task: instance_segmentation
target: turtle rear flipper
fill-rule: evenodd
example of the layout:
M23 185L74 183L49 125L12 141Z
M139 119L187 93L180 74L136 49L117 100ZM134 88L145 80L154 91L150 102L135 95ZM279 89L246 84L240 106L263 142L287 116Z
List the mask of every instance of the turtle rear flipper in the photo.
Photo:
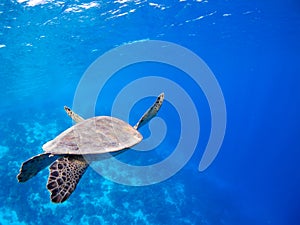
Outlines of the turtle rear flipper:
M51 201L57 203L65 202L75 189L80 179L86 170L89 164L84 160L83 156L77 155L68 155L70 156L65 156L58 159L50 166L50 172L47 184L47 188L51 194Z
M34 176L39 172L52 163L60 156L51 156L51 154L49 153L42 153L31 158L24 162L21 167L20 170L19 174L17 176L18 181L21 182L25 182Z

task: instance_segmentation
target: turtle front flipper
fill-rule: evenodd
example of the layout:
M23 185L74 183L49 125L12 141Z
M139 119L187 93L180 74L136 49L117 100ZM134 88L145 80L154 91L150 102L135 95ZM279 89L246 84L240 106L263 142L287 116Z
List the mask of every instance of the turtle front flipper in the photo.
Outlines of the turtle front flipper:
M50 172L47 184L47 188L51 194L51 201L57 203L65 202L75 189L80 179L86 170L89 164L84 160L83 156L77 155L69 155L60 158L55 161L50 167Z
M21 182L25 182L34 176L39 172L52 163L59 157L57 156L53 156L49 153L44 153L37 155L29 159L22 164L19 174L17 176L18 181Z
M136 129L140 128L142 126L152 119L152 118L156 116L157 113L161 107L162 104L164 99L164 93L161 93L157 98L154 104L147 110L134 127Z

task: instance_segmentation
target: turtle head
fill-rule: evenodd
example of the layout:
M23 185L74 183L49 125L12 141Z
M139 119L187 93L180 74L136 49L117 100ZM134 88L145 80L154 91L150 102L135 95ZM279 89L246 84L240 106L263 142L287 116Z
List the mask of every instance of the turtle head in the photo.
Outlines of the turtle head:
M140 128L142 126L148 122L154 117L155 117L161 107L164 100L164 93L161 93L157 98L154 104L147 110L134 127L136 129Z

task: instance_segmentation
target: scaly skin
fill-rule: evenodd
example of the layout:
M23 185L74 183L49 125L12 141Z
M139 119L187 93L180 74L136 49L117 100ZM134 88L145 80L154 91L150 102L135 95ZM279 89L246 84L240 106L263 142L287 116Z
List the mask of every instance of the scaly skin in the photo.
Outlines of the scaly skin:
M36 175L39 172L49 165L51 164L50 171L47 184L47 188L51 194L51 201L57 203L65 202L69 197L75 189L80 179L88 167L89 165L85 160L82 155L53 155L50 153L42 153L31 158L23 163L21 167L20 171L17 177L19 182L25 182ZM138 122L134 127L136 130L145 124L155 116L159 110L163 102L164 98L164 93L161 93L158 97L155 102L143 115ZM67 114L77 123L84 121L84 119L80 116L71 110L69 107L65 106L64 108ZM113 154L114 156L118 154L123 153L127 149L123 149Z

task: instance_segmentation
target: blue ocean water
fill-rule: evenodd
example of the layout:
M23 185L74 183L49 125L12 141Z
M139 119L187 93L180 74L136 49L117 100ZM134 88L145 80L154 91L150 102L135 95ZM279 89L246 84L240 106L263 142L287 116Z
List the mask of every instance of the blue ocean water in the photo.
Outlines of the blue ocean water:
M1 170L0 189L0 224L232 224L298 224L300 204L299 140L300 128L299 60L300 44L300 5L296 0L282 1L179 0L175 1L120 0L110 1L72 0L68 1L44 0L5 0L0 2L0 65L1 77L0 166ZM226 105L227 117L226 134L218 156L204 172L198 172L198 166L210 134L211 121L210 110L204 94L194 81L176 68L151 62L130 66L119 71L109 80L102 90L96 105L96 115L109 115L114 100L122 88L132 81L147 76L165 77L179 84L196 103L201 125L201 131L197 147L191 159L178 173L166 180L153 185L136 187L119 184L104 178L92 169L88 169L75 191L64 204L51 204L46 186L48 173L47 169L25 183L19 184L16 179L21 163L32 156L42 152L41 146L72 125L71 120L64 114L63 105L72 105L77 86L87 68L99 57L108 51L122 45L143 40L158 40L172 42L191 50L204 60L213 72L222 90ZM166 101L159 113L167 127L166 138L154 151L141 153L131 150L119 156L124 162L140 165L155 163L171 154L181 136L178 126L181 116L166 96ZM129 123L133 125L155 99L152 95L138 101L130 111ZM140 130L145 138L151 135L150 128L146 126Z

